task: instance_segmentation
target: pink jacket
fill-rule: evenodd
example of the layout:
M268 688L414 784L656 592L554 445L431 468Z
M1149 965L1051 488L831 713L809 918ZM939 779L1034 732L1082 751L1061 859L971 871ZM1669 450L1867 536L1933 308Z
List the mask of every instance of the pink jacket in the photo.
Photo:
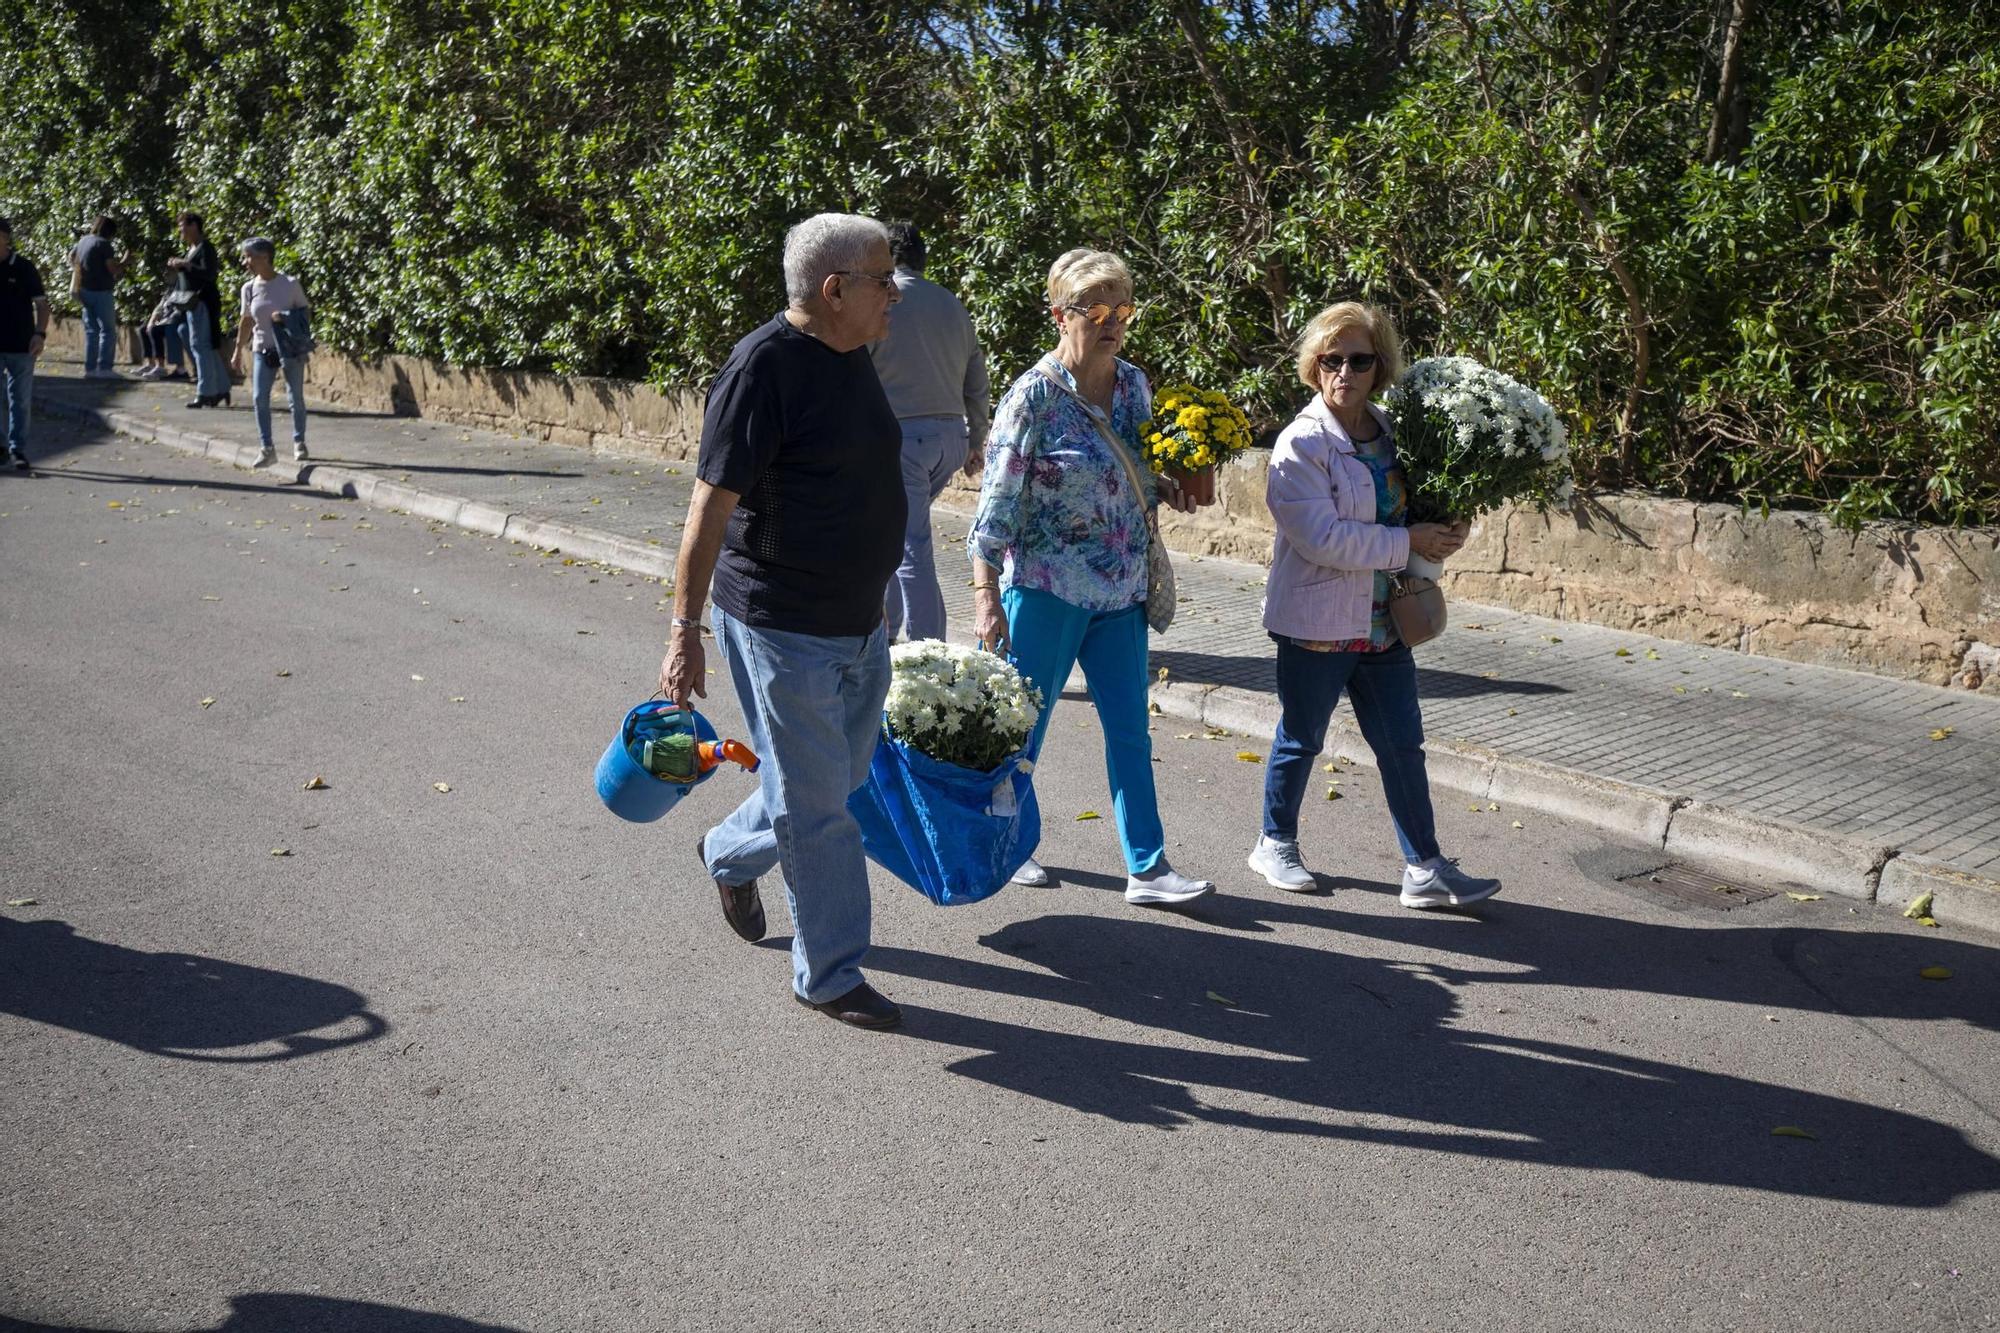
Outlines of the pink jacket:
M1365 638L1370 631L1375 571L1404 569L1410 556L1408 529L1377 524L1375 487L1369 467L1354 456L1355 447L1321 396L1316 395L1277 439L1268 470L1266 503L1277 527L1262 619L1267 631L1302 640L1337 641ZM1370 405L1385 433L1392 428L1386 413Z

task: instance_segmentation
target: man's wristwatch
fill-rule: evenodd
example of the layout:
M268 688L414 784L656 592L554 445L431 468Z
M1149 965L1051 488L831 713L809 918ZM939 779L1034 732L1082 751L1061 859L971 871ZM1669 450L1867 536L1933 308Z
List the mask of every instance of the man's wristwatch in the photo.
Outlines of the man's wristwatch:
M692 629L698 632L702 631L704 627L699 620L680 616L673 616L671 622L674 627Z

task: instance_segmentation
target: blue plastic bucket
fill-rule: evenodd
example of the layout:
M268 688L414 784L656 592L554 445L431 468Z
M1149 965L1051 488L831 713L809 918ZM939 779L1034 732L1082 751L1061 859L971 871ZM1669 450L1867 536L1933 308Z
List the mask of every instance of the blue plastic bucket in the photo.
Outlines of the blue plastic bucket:
M688 784L673 783L646 770L630 752L636 723L651 714L674 710L670 701L655 699L630 709L595 767L596 792L609 811L630 822L649 822L660 818L701 782L713 775L714 769ZM685 711L691 720L697 740L708 741L719 739L712 725L702 715L690 708Z

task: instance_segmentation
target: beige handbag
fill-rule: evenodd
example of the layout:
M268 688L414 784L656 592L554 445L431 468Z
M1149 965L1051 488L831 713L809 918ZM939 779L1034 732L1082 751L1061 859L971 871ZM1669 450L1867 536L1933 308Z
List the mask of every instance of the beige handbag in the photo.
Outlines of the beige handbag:
M1145 612L1148 625L1154 632L1163 633L1170 627L1177 609L1177 592L1173 567L1159 530L1156 508L1144 504L1144 487L1128 448L1099 413L1071 389L1046 371L1037 367L1038 372L1061 392L1077 397L1115 457L1123 464L1132 493L1141 505L1148 536L1147 566L1148 572Z
M1412 648L1436 638L1444 632L1447 624L1447 611L1445 597L1439 584L1433 579L1404 572L1392 575L1388 606L1389 617L1401 642Z

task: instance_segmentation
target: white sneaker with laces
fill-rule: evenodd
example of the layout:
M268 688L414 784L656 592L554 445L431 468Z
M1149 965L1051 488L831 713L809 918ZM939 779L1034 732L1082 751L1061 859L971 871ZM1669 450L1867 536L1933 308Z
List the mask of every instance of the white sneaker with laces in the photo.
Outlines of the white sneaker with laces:
M1417 865L1406 865L1401 884L1400 903L1407 908L1422 909L1464 906L1484 900L1499 892L1502 886L1499 879L1468 876L1455 863L1440 856Z
M1209 881L1188 879L1162 861L1152 873L1144 877L1128 876L1125 899L1128 903L1138 905L1178 904L1188 902L1213 893L1216 887Z
M1274 839L1261 834L1247 860L1248 867L1261 874L1271 887L1294 892L1308 891L1317 887L1317 880L1304 866L1297 842Z
M1051 878L1046 870L1034 859L1030 857L1010 876L1010 882L1021 885L1033 887L1045 887L1051 883Z

